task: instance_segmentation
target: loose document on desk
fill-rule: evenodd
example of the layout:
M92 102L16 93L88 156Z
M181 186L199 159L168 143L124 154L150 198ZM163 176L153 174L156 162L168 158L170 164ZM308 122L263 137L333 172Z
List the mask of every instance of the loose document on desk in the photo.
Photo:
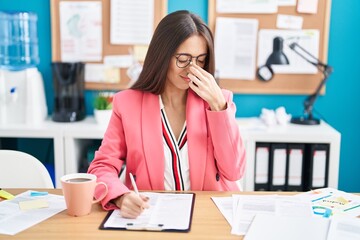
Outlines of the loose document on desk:
M212 197L212 199L221 212L232 227L231 233L237 235L245 235L247 232L254 218L258 214L264 214L282 216L304 216L308 217L312 216L312 212L311 203L305 200L295 198L290 196L268 195L234 195L231 197Z
M284 240L305 240L360 240L360 218L334 218L330 219L326 218L306 217L278 216L267 215L261 214L257 214L252 223L244 239L245 240L271 239Z
M247 233L244 240L266 239L273 239L282 240L284 239L301 240L305 239L310 240L360 240L360 196L348 193L332 188L322 188L298 194L293 196L294 198L306 200L311 203L313 211L312 217L279 216L258 214L255 216Z
M195 193L163 193L143 192L142 194L149 197L150 208L145 210L138 218L132 219L122 218L119 210L110 211L104 220L99 229L105 229L133 230L156 231L171 231L186 232L190 231L192 215L195 198Z
M42 221L66 209L66 204L63 196L51 194L33 196L35 195L31 193L37 193L29 190L16 196L14 199L10 200L2 201L0 204L0 234L14 235L28 228L33 226ZM47 206L42 208L37 207L25 209L20 208L21 203L29 203L40 200L47 203Z
M322 188L302 193L295 195L296 197L311 201L314 215L329 218L334 216L349 217L356 217L360 218L360 196L342 191L332 188Z

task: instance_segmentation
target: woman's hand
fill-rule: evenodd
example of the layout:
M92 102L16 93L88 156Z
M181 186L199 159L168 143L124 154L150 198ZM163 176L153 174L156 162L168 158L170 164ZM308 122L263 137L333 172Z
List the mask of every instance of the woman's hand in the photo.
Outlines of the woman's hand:
M227 105L226 101L224 97L220 88L212 75L200 67L195 64L191 64L189 68L190 74L189 72L188 76L191 80L189 83L189 87L208 103L212 111L220 111L226 109Z
M121 216L125 218L129 218L134 219L138 217L144 210L145 209L150 207L149 203L148 202L149 198L143 195L138 195L134 192L128 192L130 193L126 193L119 197L114 200L114 203L120 208L121 212Z

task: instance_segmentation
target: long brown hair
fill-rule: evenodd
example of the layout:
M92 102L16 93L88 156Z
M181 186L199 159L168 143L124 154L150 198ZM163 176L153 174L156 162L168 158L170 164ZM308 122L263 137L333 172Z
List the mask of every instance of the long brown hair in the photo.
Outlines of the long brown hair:
M159 95L164 91L164 88L169 65L171 59L180 45L191 36L195 34L199 34L204 37L207 43L207 56L204 69L213 75L215 70L214 49L214 43L213 36L210 30L200 17L185 10L181 10L169 14L162 19L158 25L154 33L145 58L143 68L138 79L131 88Z

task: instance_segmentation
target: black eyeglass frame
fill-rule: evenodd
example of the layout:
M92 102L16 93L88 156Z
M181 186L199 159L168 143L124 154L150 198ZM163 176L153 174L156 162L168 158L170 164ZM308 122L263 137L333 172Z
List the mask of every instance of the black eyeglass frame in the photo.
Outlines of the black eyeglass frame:
M189 54L185 53L179 53L174 55L176 59L176 63L177 67L181 68L185 68L189 66L192 61L193 58L197 59L195 60L197 65L199 65L198 63L198 59L201 57L205 56L205 60L204 65L205 67L206 60L208 56L208 54L207 53L201 54L197 56L193 56ZM185 66L179 66L179 57L182 56L186 56L188 57L187 62Z

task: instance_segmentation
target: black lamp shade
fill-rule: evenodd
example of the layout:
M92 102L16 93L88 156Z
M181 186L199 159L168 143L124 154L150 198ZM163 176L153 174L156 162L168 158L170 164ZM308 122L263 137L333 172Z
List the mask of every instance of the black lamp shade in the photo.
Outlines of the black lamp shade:
M279 37L275 37L273 40L273 51L266 61L266 65L268 66L273 65L285 65L289 64L289 61L283 51L283 38Z

